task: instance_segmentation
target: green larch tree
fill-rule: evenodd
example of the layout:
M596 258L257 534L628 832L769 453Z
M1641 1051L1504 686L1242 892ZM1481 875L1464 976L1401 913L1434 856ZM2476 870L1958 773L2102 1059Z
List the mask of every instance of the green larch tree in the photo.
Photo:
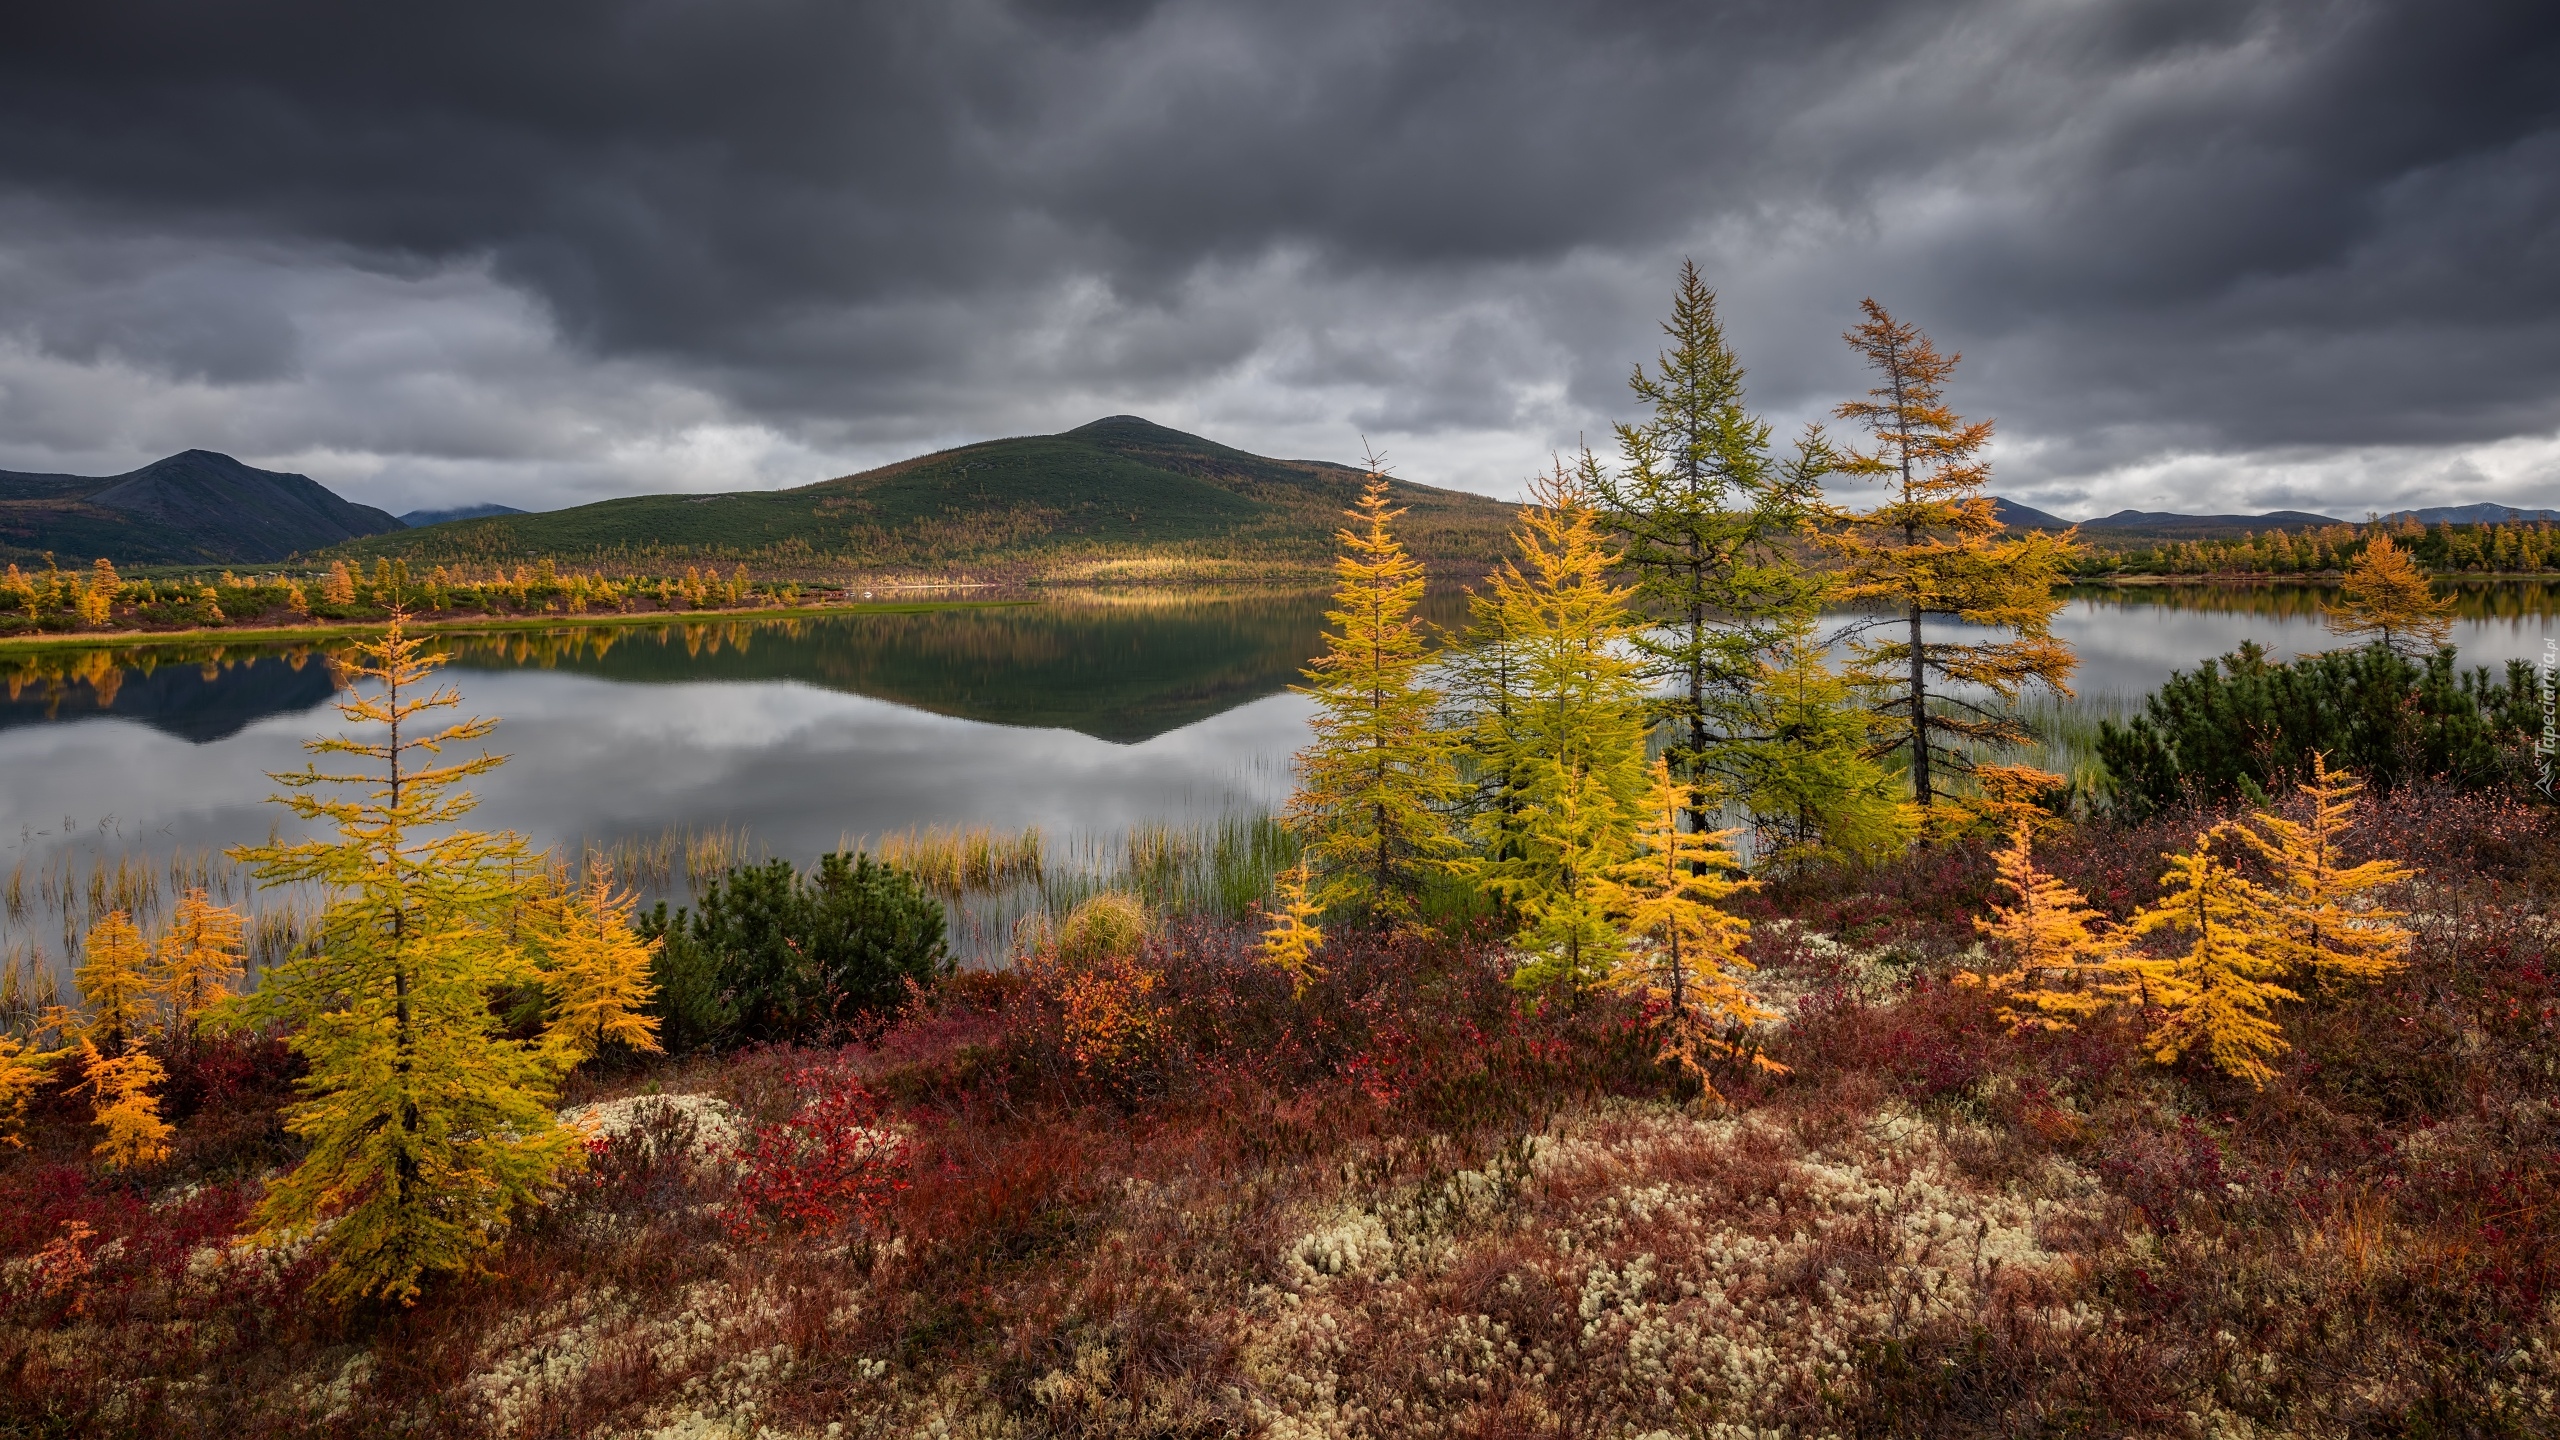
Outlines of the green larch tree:
M2066 561L2076 552L2076 530L2057 537L2038 531L2007 538L1984 488L1992 421L1966 421L1944 402L1944 385L1961 357L1939 353L1923 333L1870 300L1862 302L1866 319L1845 337L1877 374L1867 399L1843 403L1836 413L1869 429L1875 448L1841 457L1836 469L1885 483L1886 500L1867 511L1834 510L1828 541L1843 563L1838 598L1873 605L1881 613L1846 628L1854 659L1850 679L1881 697L1878 712L1890 721L1882 751L1907 756L1913 800L1926 811L1978 745L2020 745L2033 737L2006 709L2030 685L2066 696L2076 658L2049 630ZM1931 639L1926 626L1933 619L2013 634L2006 640Z
M1505 777L1506 804L1478 815L1481 851L1471 870L1478 884L1511 908L1522 923L1516 940L1531 957L1516 979L1527 989L1559 984L1576 991L1611 973L1622 946L1606 904L1606 874L1630 855L1645 796L1645 694L1629 638L1639 622L1630 609L1631 591L1612 582L1613 557L1604 543L1593 503L1598 463L1585 451L1579 464L1536 479L1515 540L1520 553L1489 577L1490 600L1514 660L1509 713L1498 724L1479 716L1478 748Z
M1684 261L1655 370L1636 365L1629 386L1647 412L1642 420L1615 426L1623 469L1594 474L1595 503L1622 543L1617 562L1635 582L1635 604L1649 623L1632 636L1655 694L1653 714L1671 725L1670 754L1675 770L1691 782L1690 830L1705 831L1715 793L1730 792L1749 765L1739 752L1761 734L1752 700L1766 658L1821 601L1822 577L1802 564L1798 547L1821 507L1821 480L1833 461L1819 428L1809 428L1788 458L1772 453L1771 427L1744 407L1743 369L1723 332L1716 299L1693 263Z
M1872 753L1876 718L1828 663L1810 621L1799 621L1761 662L1761 674L1750 701L1757 713L1755 738L1743 749L1742 801L1752 820L1756 852L1763 863L1785 866L1822 862L1873 863L1904 851L1918 832L1918 807L1900 795L1894 780Z
M1423 679L1428 661L1416 608L1424 590L1422 567L1393 535L1393 522L1404 513L1391 505L1387 476L1374 464L1362 496L1348 516L1354 523L1338 532L1337 584L1323 654L1313 661L1298 691L1316 701L1312 742L1296 756L1299 784L1286 809L1286 822L1304 838L1319 906L1381 922L1410 914L1424 878L1446 866L1459 851L1448 810L1462 790L1448 740L1436 723L1440 697Z
M484 739L496 723L483 717L440 726L422 716L459 706L456 690L426 687L443 654L427 654L395 606L387 632L343 668L358 689L338 706L348 721L371 732L306 741L314 754L353 757L355 768L276 773L286 806L327 833L233 851L268 884L314 883L330 895L310 950L266 972L257 990L223 1007L231 1019L280 1026L308 1068L285 1123L310 1146L301 1164L271 1185L256 1214L263 1233L275 1239L313 1235L331 1262L317 1288L329 1298L413 1301L429 1274L465 1270L502 1234L507 1219L574 1157L575 1137L553 1121L554 1070L539 1044L501 1036L490 1002L493 990L539 980L510 936L532 884L532 863L519 839L459 827L476 801L462 784L503 764L501 755L443 761L445 748Z

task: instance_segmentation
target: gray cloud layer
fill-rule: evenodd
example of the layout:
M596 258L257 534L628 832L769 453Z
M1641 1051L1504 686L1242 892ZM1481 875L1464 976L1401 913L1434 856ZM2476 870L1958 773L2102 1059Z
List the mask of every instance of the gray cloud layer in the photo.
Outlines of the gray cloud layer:
M1837 336L1869 293L1969 355L1958 403L2002 421L2001 489L2073 512L2162 503L2214 508L2560 496L2560 20L2546 3L2151 3L1365 4L852 4L757 0L383 7L167 3L21 9L0 30L0 466L94 469L201 443L310 471L367 500L566 502L636 489L792 483L925 447L1135 410L1264 451L1347 455L1366 431L1417 477L1505 492L1552 447L1606 427L1684 253L1720 286L1760 404L1789 422L1817 416L1860 381Z

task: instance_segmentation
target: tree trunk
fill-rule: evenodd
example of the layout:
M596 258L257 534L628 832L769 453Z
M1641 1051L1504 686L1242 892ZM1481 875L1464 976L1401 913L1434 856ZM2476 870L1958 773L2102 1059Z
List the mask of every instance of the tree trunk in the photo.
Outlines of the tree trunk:
M1922 648L1922 612L1915 603L1909 612L1911 734L1912 738L1912 774L1916 801L1925 811L1933 801L1929 726L1926 708L1924 652Z

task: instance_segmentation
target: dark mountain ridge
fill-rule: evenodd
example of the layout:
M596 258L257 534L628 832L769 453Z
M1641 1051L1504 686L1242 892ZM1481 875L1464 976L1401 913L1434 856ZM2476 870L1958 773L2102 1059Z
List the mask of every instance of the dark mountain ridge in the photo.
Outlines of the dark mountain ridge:
M290 556L401 528L399 520L376 508L351 503L303 475L257 469L216 451L189 450L121 475L100 478L0 471L0 555L16 561L51 552L63 565L80 564L101 556L126 564L258 563L284 560Z

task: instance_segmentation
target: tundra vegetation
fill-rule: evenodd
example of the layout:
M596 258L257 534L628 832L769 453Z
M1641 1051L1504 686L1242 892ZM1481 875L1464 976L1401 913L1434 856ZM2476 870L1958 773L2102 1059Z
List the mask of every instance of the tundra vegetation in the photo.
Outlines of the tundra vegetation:
M676 572L568 566L550 558L513 565L438 564L413 574L407 559L376 557L369 572L339 559L317 566L249 574L180 572L127 579L103 556L84 573L51 566L29 573L13 562L0 572L0 637L350 625L379 626L398 608L416 620L566 618L798 606L810 592L800 580L753 579L743 563L727 571L691 564Z
M281 956L251 970L252 925L196 892L162 922L111 909L87 933L73 999L0 1006L0 1414L30 1434L786 1435L2536 1435L2560 1403L2560 1010L2546 907L2560 848L2527 766L2529 678L2458 677L2450 652L2405 656L2425 582L2350 591L2342 621L2389 640L2285 667L2245 654L2178 678L2112 740L2103 784L2067 783L2024 762L2008 719L2024 689L2068 682L2042 617L2073 537L2008 538L1980 502L1982 428L1945 405L1954 360L1877 306L1852 335L1881 392L1843 408L1876 449L1807 436L1776 460L1693 272L1616 463L1575 455L1537 481L1507 556L1453 633L1425 629L1393 488L1373 477L1343 528L1332 627L1305 677L1318 716L1285 820L1201 847L1132 836L1119 884L1053 886L1037 835L913 834L816 862L714 865L685 907L639 912L614 877L463 826L469 783L503 784L484 721L430 722L458 701L402 613L364 653L335 769L278 776L315 837L242 851L262 873L327 895ZM1020 888L1041 894L999 969L949 963L946 902ZM1812 617L1842 589L1879 602L1891 628L1834 653ZM1793 487L1835 471L1887 484L1880 508L1833 513Z

